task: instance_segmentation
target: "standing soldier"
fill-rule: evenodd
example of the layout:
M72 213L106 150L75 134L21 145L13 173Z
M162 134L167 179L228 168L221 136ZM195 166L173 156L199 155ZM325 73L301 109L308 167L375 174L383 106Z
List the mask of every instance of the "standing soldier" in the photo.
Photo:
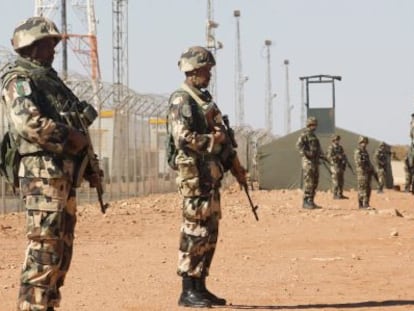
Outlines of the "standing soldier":
M82 104L63 82L52 67L56 46L62 38L55 24L44 17L32 17L19 24L14 31L12 45L18 56L9 66L2 78L2 101L7 113L10 133L18 148L21 158L18 171L20 195L25 207L27 220L26 230L28 243L20 280L20 289L18 299L18 310L40 310L53 311L59 304L61 299L60 290L71 262L76 220L76 201L75 180L77 175L83 176L78 167L78 161L88 143L86 136L76 128L71 126L63 116L65 112L64 107L71 104L78 110ZM83 103L84 107L90 111L96 118L96 112L90 104ZM88 179L92 185L99 177L90 175Z
M369 155L366 149L368 142L368 138L364 136L360 136L358 140L358 146L354 152L354 158L356 166L357 176L358 194L358 198L359 208L368 208L370 207L369 203L371 194L371 181L374 169L370 160Z
M299 137L296 146L302 158L303 186L304 197L303 198L303 208L312 209L321 207L314 203L314 199L319 180L319 168L320 160L326 160L322 151L319 140L315 134L315 131L317 127L317 119L312 116L307 119L306 128Z
M405 183L405 186L404 191L408 193L408 192L412 192L413 195L414 193L414 180L413 176L414 168L414 153L411 147L409 149L406 156L404 160Z
M211 69L215 64L215 59L210 51L200 46L194 46L185 51L181 56L178 64L181 71L185 73L186 79L179 89L172 94L169 101L167 131L172 137L174 147L177 151L175 158L171 161L178 171L177 183L179 191L183 198L182 213L183 218L180 233L179 256L177 274L182 277L182 292L178 301L179 305L189 307L209 307L213 305L226 305L226 300L218 297L207 290L205 283L215 251L219 228L219 221L221 217L220 192L221 180L225 171L230 170L240 184L246 185L246 171L240 164L236 152L233 148L229 134L223 123L221 114L207 89L211 76Z
M374 159L376 166L376 170L378 178L378 193L383 193L383 189L386 181L386 171L388 159L388 154L389 152L387 146L385 142L381 142L379 146L376 150L374 154Z
M343 148L340 144L340 136L333 133L332 138L332 144L328 147L327 152L327 159L329 160L330 166L332 185L332 191L334 199L349 199L343 195L344 178L344 174L348 161L345 153Z

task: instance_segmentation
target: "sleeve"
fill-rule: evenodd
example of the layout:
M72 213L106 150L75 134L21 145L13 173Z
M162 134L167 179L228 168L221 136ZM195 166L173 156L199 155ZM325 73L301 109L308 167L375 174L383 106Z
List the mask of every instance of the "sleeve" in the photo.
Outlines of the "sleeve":
M174 138L174 142L179 149L186 150L191 150L200 153L211 153L214 143L214 138L212 134L205 134L196 132L192 126L195 117L193 114L189 95L183 92L176 92L171 96L170 101L169 121L171 124L171 132Z
M296 143L296 147L299 152L299 153L301 156L305 156L304 143L304 136L305 135L301 134L298 139Z
M2 90L2 97L6 105L9 120L13 125L18 135L29 142L39 145L43 149L56 153L62 153L68 134L68 126L62 123L57 122L41 114L39 109L34 100L33 92L30 81L25 78L17 77L9 82Z

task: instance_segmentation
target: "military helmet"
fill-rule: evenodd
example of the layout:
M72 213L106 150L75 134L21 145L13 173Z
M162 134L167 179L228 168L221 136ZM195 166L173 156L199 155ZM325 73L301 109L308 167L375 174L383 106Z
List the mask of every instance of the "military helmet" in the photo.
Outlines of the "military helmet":
M313 125L317 126L318 123L316 117L311 116L309 117L308 118L306 122L306 126L308 127L312 125Z
M17 51L22 48L27 47L33 44L34 42L47 37L51 37L56 38L56 44L61 40L62 36L54 23L50 20L44 17L31 17L19 23L15 29L13 34L12 43L14 50Z
M340 140L340 135L334 134L332 134L331 139L332 141L336 141Z
M368 138L365 136L359 136L358 141L359 144L363 143L368 144Z
M216 64L213 54L207 49L203 47L199 46L194 46L189 48L181 54L180 60L178 62L179 69L183 72L189 72L200 68L208 65L213 66Z

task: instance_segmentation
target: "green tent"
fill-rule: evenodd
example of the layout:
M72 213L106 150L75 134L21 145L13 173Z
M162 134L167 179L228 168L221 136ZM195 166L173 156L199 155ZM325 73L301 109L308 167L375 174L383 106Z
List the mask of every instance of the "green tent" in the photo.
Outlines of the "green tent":
M270 190L271 189L294 189L301 188L302 182L301 158L296 147L297 140L303 130L300 130L279 138L265 145L259 147L257 156L258 168L258 180L260 189ZM336 127L336 134L340 135L341 139L340 143L343 147L350 163L355 172L355 165L353 157L354 150L356 149L358 138L360 134L355 133ZM327 190L331 188L331 178L327 166L320 164L320 174L318 190ZM345 189L357 188L356 176L354 176L348 167L345 172ZM381 142L369 137L369 143L367 147L371 161L375 167L373 155ZM331 143L331 134L317 134L324 153ZM393 185L392 171L390 161L388 161L388 172L392 173L387 175L386 187L392 189ZM377 186L375 179L372 184L374 190Z

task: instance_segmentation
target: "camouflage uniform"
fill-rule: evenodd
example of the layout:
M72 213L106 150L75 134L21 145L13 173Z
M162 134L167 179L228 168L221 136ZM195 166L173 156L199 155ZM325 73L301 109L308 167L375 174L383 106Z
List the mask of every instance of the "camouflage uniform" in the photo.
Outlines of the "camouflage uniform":
M340 199L347 198L343 194L344 178L344 174L346 166L347 160L346 155L343 148L339 143L340 137L339 135L332 135L332 144L328 147L326 155L327 159L329 160L330 166L332 185L332 192L335 199Z
M183 278L183 291L179 300L179 305L195 307L208 307L212 304L222 305L226 303L225 299L219 298L205 289L205 278L209 275L209 271L215 251L219 232L219 221L221 217L220 194L220 187L224 172L231 169L231 161L237 157L229 141L219 143L214 139L213 129L222 126L222 116L208 91L188 84L186 80L179 89L172 93L169 100L169 108L167 118L167 129L172 135L178 153L175 160L178 172L177 183L179 191L183 198L182 211L183 218L180 233L180 238L177 274ZM213 66L215 62L211 53L200 47L193 47L183 53L179 63L180 69L186 73L207 65Z
M19 167L19 179L20 195L26 210L28 246L21 273L18 303L18 310L51 310L59 304L61 298L59 288L62 286L71 261L76 220L76 203L75 190L72 183L75 172L75 164L73 156L67 155L69 126L64 122L59 114L62 103L77 101L76 97L64 84L51 67L46 67L22 57L18 57L14 62L9 64L7 71L2 77L2 100L6 110L9 124L9 130L16 142L22 158ZM16 29L13 44L16 50L21 46L30 45L34 38L41 38L45 36L60 38L56 26L45 18L31 18ZM27 42L27 36L19 38L22 32L32 34ZM41 28L40 34L35 32Z
M388 159L388 153L386 144L383 141L376 150L374 154L374 158L376 166L376 170L378 178L378 193L382 193L386 180L386 168Z
M296 146L302 158L303 187L304 194L303 203L303 208L312 208L319 207L314 203L314 199L319 180L319 165L321 158L324 158L319 140L314 132L317 125L317 120L313 117L309 117L307 121L307 127L298 138Z
M412 192L414 195L414 180L413 176L414 166L414 151L411 147L408 151L406 156L404 160L405 183L405 192Z
M354 159L356 166L357 179L358 191L358 198L359 208L368 208L370 207L369 203L371 194L371 183L372 177L374 170L371 162L369 158L369 155L366 149L366 144L368 144L368 138L360 136L358 141L359 145L354 152Z

